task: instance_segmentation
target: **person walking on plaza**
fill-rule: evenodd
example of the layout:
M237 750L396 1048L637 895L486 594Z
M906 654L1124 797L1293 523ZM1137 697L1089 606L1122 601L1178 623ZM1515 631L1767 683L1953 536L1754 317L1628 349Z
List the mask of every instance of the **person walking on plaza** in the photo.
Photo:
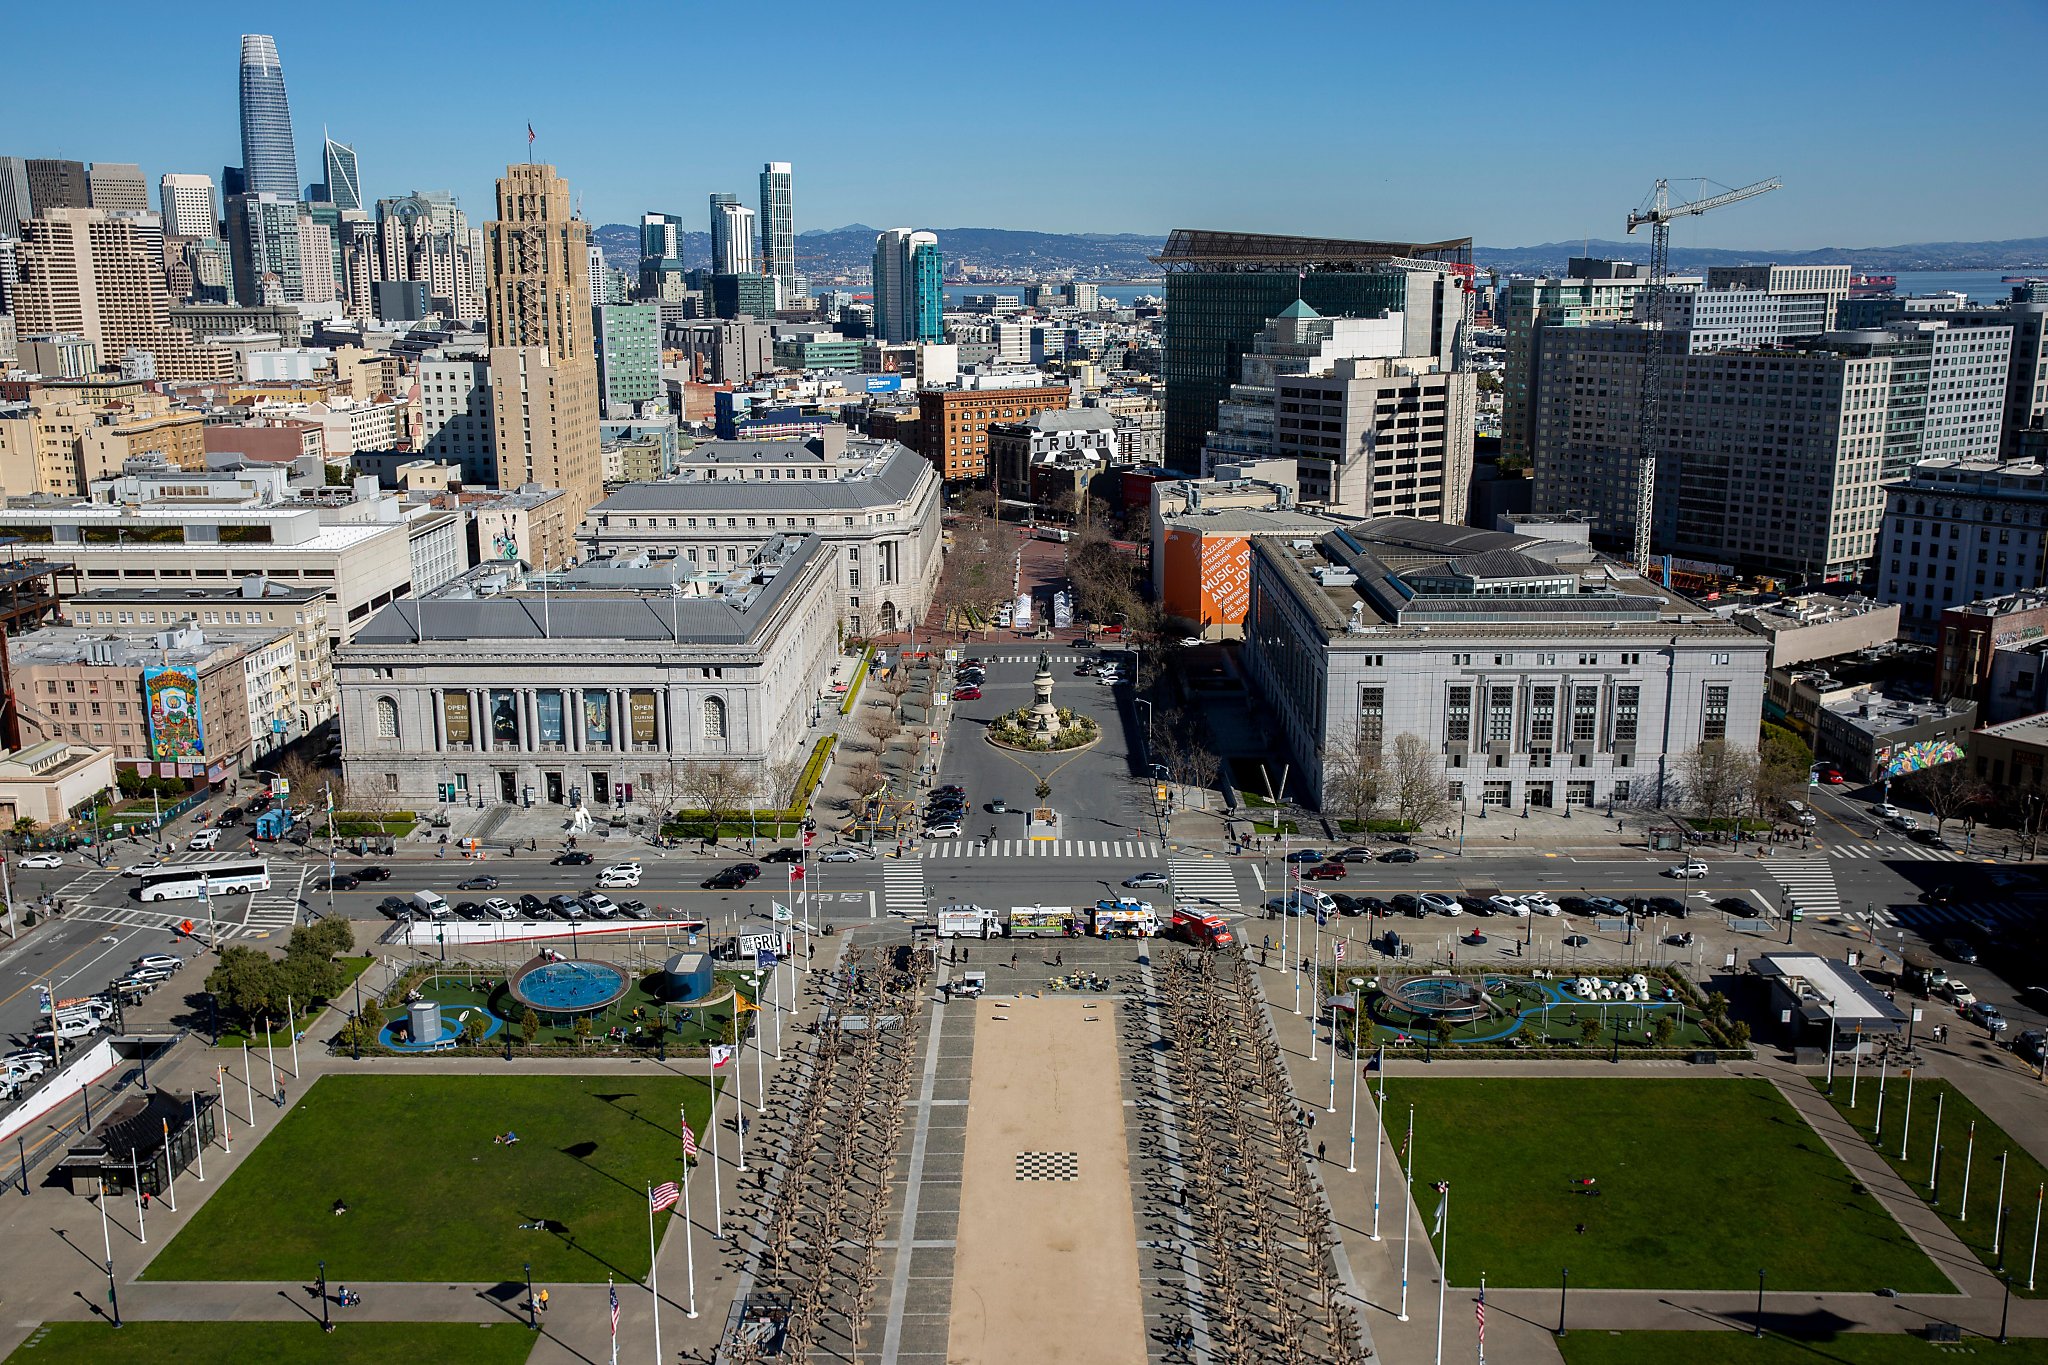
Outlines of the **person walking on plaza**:
M544 1314L549 1306L550 1297L549 1292L546 1288L541 1288L536 1295L536 1303L540 1312Z

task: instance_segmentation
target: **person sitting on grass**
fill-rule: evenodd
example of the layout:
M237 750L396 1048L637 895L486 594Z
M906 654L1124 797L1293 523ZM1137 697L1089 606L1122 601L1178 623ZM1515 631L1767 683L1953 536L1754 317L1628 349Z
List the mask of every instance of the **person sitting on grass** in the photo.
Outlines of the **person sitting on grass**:
M338 1198L333 1201L332 1212L335 1216L340 1216L348 1212L348 1207L343 1199Z
M501 1145L516 1145L520 1140L516 1132L509 1130L502 1134L494 1135L494 1144Z

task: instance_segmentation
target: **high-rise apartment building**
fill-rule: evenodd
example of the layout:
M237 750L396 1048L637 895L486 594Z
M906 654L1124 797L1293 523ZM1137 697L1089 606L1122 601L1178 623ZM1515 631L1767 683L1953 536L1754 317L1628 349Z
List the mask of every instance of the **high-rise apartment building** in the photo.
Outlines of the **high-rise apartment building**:
M168 173L160 178L159 194L165 234L170 237L200 239L217 237L221 231L212 178L202 174Z
M61 208L86 208L91 206L90 189L86 166L82 162L32 158L25 163L33 213L24 216L42 216L46 210Z
M172 352L191 342L188 334L170 331L161 244L151 240L135 217L88 209L55 209L23 224L24 236L16 252L19 278L14 304L20 335L73 334L95 344L102 364L118 364L134 351L152 352L170 369L176 369Z
M755 244L755 211L739 203L735 195L715 192L711 197L711 240L712 274L758 274Z
M243 192L274 195L296 202L301 192L288 100L277 47L271 35L249 34L241 37L240 76L240 115Z
M490 485L496 473L495 445L488 360L474 356L446 355L436 352L422 358L418 374L421 397L421 452L432 460L460 464L464 483L478 486Z
M329 202L341 209L362 209L364 205L361 191L357 155L355 149L323 135L325 171Z
M1940 638L1943 611L1984 598L2043 585L2048 556L2048 473L2036 463L1933 458L1916 462L1903 476L1884 485L1883 525L1876 553L1877 598L1900 606L1900 635L1931 644Z
M1988 458L1996 452L2011 327L1950 327L1942 322L1910 322L1879 332L1831 332L1786 346L1689 353L1684 335L1625 323L1543 330L1538 337L1540 373L1534 453L1535 511L1589 513L1598 538L1624 545L1633 534L1640 440L1639 409L1642 363L1648 345L1660 338L1668 351L1657 442L1655 544L1660 549L1747 569L1814 579L1857 579L1871 557L1883 507L1882 483L1902 476L1939 441L1948 456ZM1944 402L1929 400L1939 382Z
M247 193L228 197L226 202L228 239L233 256L233 270L237 301L245 306L305 302L300 255L300 206L295 194Z
M406 196L379 200L376 205L379 282L424 281L433 307L454 318L467 322L480 320L485 314L480 285L482 270L480 235L469 223L449 191L415 191Z
M643 213L640 223L640 258L637 271L639 293L642 298L657 299L664 297L665 281L679 281L684 272L682 237L682 219L677 215L648 211Z
M1166 382L1166 463L1176 470L1195 471L1205 437L1216 425L1217 408L1239 376L1239 361L1268 322L1298 298L1325 316L1369 317L1399 309L1404 316L1404 356L1436 356L1449 368L1463 350L1466 291L1471 271L1470 238L1428 243L1364 242L1181 229L1174 231L1157 262L1165 268L1168 300L1161 366ZM1433 262L1438 268L1410 271L1397 263L1403 258Z
M600 403L593 342L588 271L588 226L574 215L569 188L552 165L527 163L509 166L497 186L498 217L485 225L488 272L488 333L491 346L491 393L498 486L511 489L531 482L565 490L572 502L568 516L572 524L601 496Z
M1847 265L1813 265L1791 266L1771 264L1729 267L1709 267L1706 283L1708 290L1736 289L1760 291L1779 300L1781 334L1787 338L1816 335L1835 328L1835 307L1848 296L1852 268Z
M138 164L93 162L88 171L88 189L92 207L108 210L147 211L149 207L147 183Z
M872 265L872 278L875 336L888 343L943 341L943 260L935 233L894 227L878 234Z
M770 162L765 164L760 176L760 210L761 272L777 279L781 300L794 301L798 295L793 216L793 172L789 162Z
M27 160L13 156L0 156L0 237L19 237L21 223L34 215L31 195Z
M664 391L660 374L661 354L661 328L659 304L597 304L593 309L603 408L605 416L626 416L638 405L662 398Z
M2021 450L2025 433L2048 427L2048 297L2035 297L2025 285L2015 286L2011 300L1992 308L1962 308L1945 315L1955 325L2009 324L2013 331L2005 385L1998 458L2005 460L2028 458L2028 452ZM1930 403L1941 405L1942 399L1930 396Z
M336 268L337 262L335 225L322 221L303 209L298 217L299 257L301 276L301 302L312 304L332 303L339 297L340 283ZM331 206L322 205L331 213Z

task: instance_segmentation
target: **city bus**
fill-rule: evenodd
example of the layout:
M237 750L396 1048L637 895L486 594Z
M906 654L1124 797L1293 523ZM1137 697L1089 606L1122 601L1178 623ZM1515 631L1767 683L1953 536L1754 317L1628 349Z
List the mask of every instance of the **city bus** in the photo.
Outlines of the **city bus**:
M144 902L219 896L267 891L271 884L267 863L260 860L166 866L138 877L135 895Z

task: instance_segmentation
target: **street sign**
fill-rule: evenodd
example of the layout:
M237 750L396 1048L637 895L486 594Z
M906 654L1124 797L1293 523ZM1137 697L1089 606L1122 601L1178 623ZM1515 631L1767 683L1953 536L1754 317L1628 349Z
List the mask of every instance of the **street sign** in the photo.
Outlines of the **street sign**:
M290 792L290 780L280 777L273 779L272 786L275 797L281 799L288 796Z

